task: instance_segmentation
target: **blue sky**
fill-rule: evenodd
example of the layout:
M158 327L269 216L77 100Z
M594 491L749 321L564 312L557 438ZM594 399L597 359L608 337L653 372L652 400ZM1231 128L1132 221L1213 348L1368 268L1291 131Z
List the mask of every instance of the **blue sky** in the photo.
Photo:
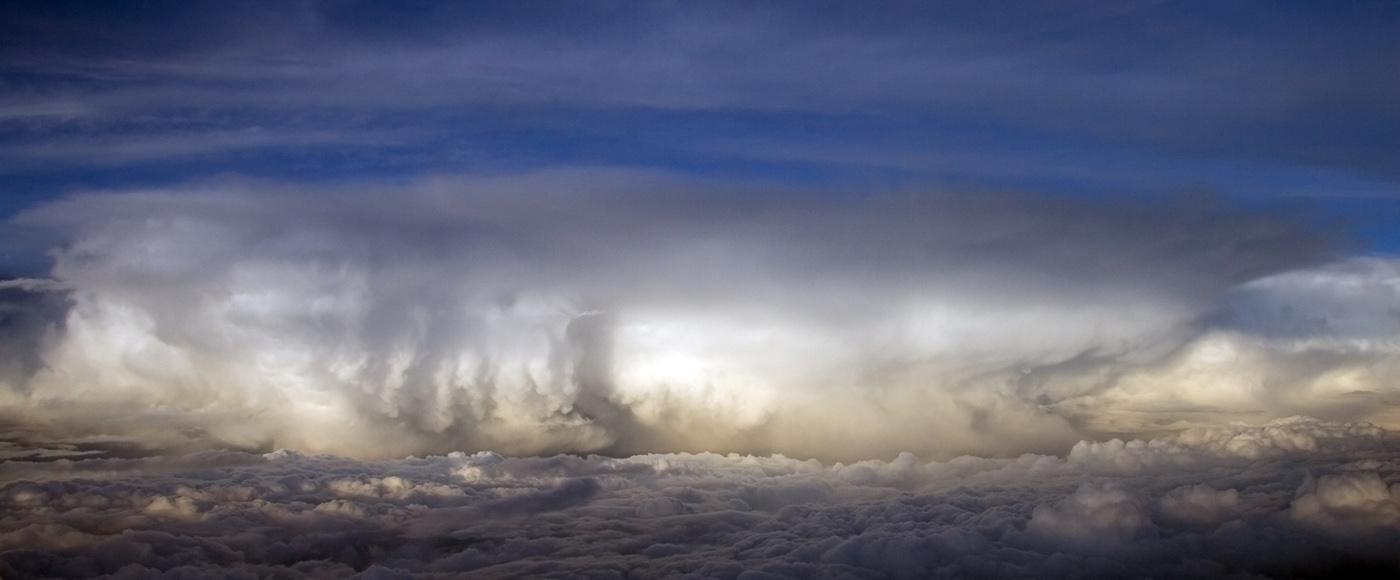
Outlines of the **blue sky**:
M1308 212L1317 223L1343 224L1349 253L1391 254L1400 249L1400 98L1400 76L1400 8L1389 2L1039 2L724 3L352 2L225 3L9 2L0 21L0 213L7 216L77 191L129 189L235 176L302 182L400 182L428 175L502 175L559 167L622 167L721 180L805 187L814 196L930 189L1015 191L1036 195L1147 199L1205 193L1253 208Z

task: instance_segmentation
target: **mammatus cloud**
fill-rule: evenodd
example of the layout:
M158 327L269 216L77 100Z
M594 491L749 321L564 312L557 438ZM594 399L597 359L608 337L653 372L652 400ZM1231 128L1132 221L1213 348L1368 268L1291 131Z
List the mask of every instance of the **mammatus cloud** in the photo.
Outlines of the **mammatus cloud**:
M855 460L911 451L929 457L1061 452L1079 438L1308 414L1393 425L1393 329L1378 322L1363 328L1342 319L1303 337L1274 332L1275 301L1288 301L1295 317L1331 316L1335 288L1371 284L1366 309L1390 308L1388 261L1356 262L1315 270L1323 244L1285 220L1201 204L1127 204L995 194L809 198L643 174L580 170L492 180L441 180L377 191L329 191L266 183L236 183L74 197L27 213L18 222L69 240L56 254L50 282L8 282L31 290L64 289L71 305L50 327L31 324L11 340L28 348L2 395L10 440L49 453L126 445L144 449L288 448L366 458L486 450L504 453L730 451Z
M967 457L926 463L904 453L893 460L827 464L775 455L665 454L618 458L590 457L508 458L489 452L370 462L281 451L265 455L220 451L187 456L0 464L0 503L8 515L0 524L0 574L15 579L59 577L141 578L226 577L333 578L573 577L622 578L702 577L723 578L1219 578L1377 576L1400 572L1400 455L1391 434L1370 425L1291 418L1254 426L1240 424L1148 440L1080 442L1064 457L1031 454L1002 459Z

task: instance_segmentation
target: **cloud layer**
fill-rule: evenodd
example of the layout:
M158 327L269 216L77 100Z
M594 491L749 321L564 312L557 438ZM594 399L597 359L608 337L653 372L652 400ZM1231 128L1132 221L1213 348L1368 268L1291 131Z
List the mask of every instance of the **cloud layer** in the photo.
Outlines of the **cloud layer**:
M2 409L13 428L4 438L40 449L115 449L289 448L367 458L466 450L504 453L730 451L855 460L912 451L929 457L1063 451L1080 438L1309 414L1331 419L1394 423L1394 294L1393 265L1380 259L1314 268L1327 244L1289 220L1202 202L1133 204L988 193L806 198L795 192L626 172L571 170L488 180L444 179L378 189L329 190L288 184L240 182L75 197L29 212L14 223L61 240L50 279L7 282L14 295L71 301L59 320L34 314L6 336L17 345Z
M1393 547L1400 538L1400 458L1391 436L1376 427L1293 418L1256 426L1236 425L1150 440L1081 442L1065 457L1029 455L1006 459L965 458L927 464L906 453L890 461L827 464L786 458L707 454L642 455L623 459L591 457L507 458L488 452L367 463L282 451L265 455L210 451L189 456L0 464L0 501L8 515L0 526L0 572L7 578L184 578L188 577L371 578L529 577L652 578L1119 578L1123 577L1232 578L1385 575L1400 569Z

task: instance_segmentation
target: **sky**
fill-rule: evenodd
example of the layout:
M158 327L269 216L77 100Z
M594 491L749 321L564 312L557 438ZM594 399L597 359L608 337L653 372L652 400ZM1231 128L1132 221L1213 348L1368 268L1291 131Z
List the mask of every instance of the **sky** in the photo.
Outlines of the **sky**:
M0 18L0 500L14 516L0 521L0 577L377 577L595 575L599 577L1291 577L1400 571L1391 546L1400 526L1400 182L1400 8L1389 2L382 2L311 0L295 2L5 2Z
M475 3L403 2L97 3L11 2L5 10L0 144L7 215L77 190L127 189L232 175L295 181L411 181L425 174L518 174L553 167L610 167L653 170L695 177L815 187L859 195L911 189L1017 189L1048 195L1156 197L1200 193L1263 206L1299 204L1345 220L1359 252L1394 252L1400 243L1384 231L1395 219L1397 124L1395 10L1385 2L1252 4L1195 2L883 3L871 10L842 3Z

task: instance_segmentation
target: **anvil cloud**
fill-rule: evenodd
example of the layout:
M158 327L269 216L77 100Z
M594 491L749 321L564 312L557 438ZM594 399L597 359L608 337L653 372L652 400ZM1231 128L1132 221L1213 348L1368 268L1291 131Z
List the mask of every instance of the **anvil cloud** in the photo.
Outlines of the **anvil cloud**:
M49 279L14 282L15 291L66 295L72 304L51 325L18 326L9 341L26 344L5 395L7 420L31 444L121 442L152 450L220 447L303 450L369 458L465 450L509 453L731 451L849 460L912 452L932 456L1062 451L1080 438L1311 413L1331 419L1393 422L1394 267L1384 260L1321 266L1328 243L1287 216L1246 213L1201 201L1155 204L1036 198L1014 194L908 194L795 202L792 193L645 174L576 170L500 179L441 179L388 189L324 191L264 182L219 182L192 189L82 195L29 211L17 223L64 241Z

